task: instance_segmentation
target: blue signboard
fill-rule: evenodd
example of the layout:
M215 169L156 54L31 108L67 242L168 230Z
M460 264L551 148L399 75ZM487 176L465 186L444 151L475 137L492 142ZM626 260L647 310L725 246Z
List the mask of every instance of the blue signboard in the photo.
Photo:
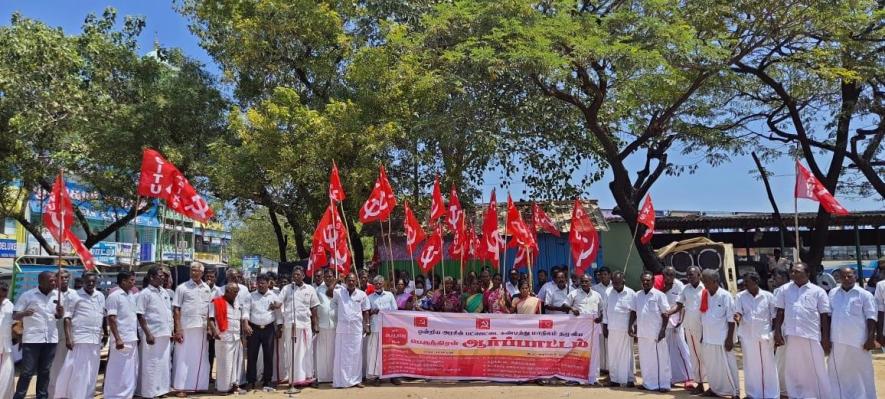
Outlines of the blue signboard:
M112 242L98 242L89 250L93 255L97 261L101 262L106 264L113 265L117 263L117 244Z
M59 266L53 265L18 265L18 269L14 269L13 294L12 301L15 302L19 296L28 290L37 287L38 283L38 277L40 273L45 271L56 272ZM73 279L81 276L84 270L83 266L65 266L64 269L70 272L71 276L69 284L73 284Z
M15 239L0 239L0 258L12 258L16 257L17 243Z
M77 206L87 219L102 221L113 221L121 218L129 212L129 209L106 207L96 205L101 201L97 193L86 186L70 181L66 181L65 185L74 205ZM160 227L157 211L157 206L153 206L146 212L136 217L135 224L141 226L156 227ZM31 195L29 203L32 212L37 213L41 213L48 200L48 193L42 190L36 190Z

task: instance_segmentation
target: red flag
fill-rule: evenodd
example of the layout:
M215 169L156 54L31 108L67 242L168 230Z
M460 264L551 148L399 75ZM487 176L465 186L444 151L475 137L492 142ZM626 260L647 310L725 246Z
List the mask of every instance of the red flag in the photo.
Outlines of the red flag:
M359 218L362 223L366 223L374 221L383 221L387 220L396 205L396 199L387 177L385 169L382 165L379 172L379 176L376 181L372 192L369 197L359 211Z
M410 254L414 253L417 245L425 239L425 233L417 219L408 204L407 201L404 206L405 210L404 230L406 237L406 245L410 253Z
M506 227L508 232L512 235L518 246L529 246L536 247L537 244L527 225L524 221L520 213L513 203L511 198L508 194L507 226Z
M74 214L72 201L67 191L61 174L59 174L54 182L48 202L44 209L43 219L44 225L59 245L59 252L66 241L70 242L73 248L80 258L84 266L88 270L94 270L95 266L95 260L91 253L80 240L71 230Z
M453 185L450 192L449 204L447 210L447 220L450 231L456 235L460 234L463 229L461 222L464 215L463 214L460 202L456 191L456 187Z
M539 251L533 247L531 250L531 264L529 264L529 252L526 247L521 246L517 250L516 257L515 255L513 267L517 269L520 269L526 266L531 267L536 263L538 257Z
M163 157L160 153L152 149L144 148L139 182L136 193L140 196L166 199L166 187L170 185L169 183L172 171L177 169Z
M569 238L571 253L575 266L575 270L578 276L583 275L596 259L598 254L599 244L599 235L589 216L577 198L574 203Z
M72 231L68 230L66 233L66 239L71 243L74 250L80 258L86 270L95 270L95 260L91 252L85 246L81 241Z
M819 202L828 213L841 216L850 214L835 198L820 181L807 170L800 162L796 161L796 168L797 172L794 193L795 198L807 198Z
M441 193L440 185L438 176L436 177L434 183L432 195L432 201L430 215L430 222L433 223L444 215L446 210Z
M337 164L333 161L333 166L330 174L329 191L329 195L330 201L336 202L340 202L344 200L346 196L340 180Z
M418 263L422 273L426 273L433 269L442 259L443 242L441 230L438 225L434 232L426 242L419 258Z
M315 229L312 240L311 249L308 261L308 267L307 269L308 275L313 275L317 268L321 268L328 264L328 260L326 251L324 247L323 239L324 227L321 220Z
M468 240L469 244L469 260L483 260L483 242L475 231L473 226L469 226L467 233L469 238Z
M637 223L645 225L647 228L644 234L641 236L640 241L642 244L646 244L650 243L654 233L655 219L655 213L650 195L647 194L637 219Z
M553 222L545 212L541 208L539 205L533 202L532 205L532 217L535 227L539 227L546 232L557 237L560 237L560 231L556 227Z
M460 258L464 255L467 255L469 248L469 239L467 236L463 212L459 210L457 218L459 220L458 225L454 231L453 237L453 241L448 250L450 255L455 258Z
M490 202L484 216L482 227L482 247L481 254L482 258L491 262L495 268L498 268L500 256L500 252L503 242L498 229L497 207L494 189L491 194Z
M143 158L139 183L137 190L138 195L142 196L159 198L165 200L170 209L191 219L205 223L214 216L214 212L208 204L177 168L160 155L157 151L146 148L143 153Z

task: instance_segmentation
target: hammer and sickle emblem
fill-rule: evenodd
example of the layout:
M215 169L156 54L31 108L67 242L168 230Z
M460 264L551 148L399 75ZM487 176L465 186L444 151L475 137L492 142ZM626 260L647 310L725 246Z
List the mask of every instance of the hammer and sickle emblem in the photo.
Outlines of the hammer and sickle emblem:
M423 250L421 255L419 259L420 265L421 263L422 268L426 268L439 252L435 245L429 245Z
M379 198L372 198L364 204L363 209L365 216L369 218L378 216L382 212L388 208L388 204L385 200L387 194L381 190Z
M206 201L202 199L199 195L195 195L191 197L192 204L185 206L185 209L191 212L198 217L198 220L205 220L207 217L207 213L210 209Z
M414 245L416 238L416 233L414 229L409 225L405 226L406 239L407 245L411 246Z

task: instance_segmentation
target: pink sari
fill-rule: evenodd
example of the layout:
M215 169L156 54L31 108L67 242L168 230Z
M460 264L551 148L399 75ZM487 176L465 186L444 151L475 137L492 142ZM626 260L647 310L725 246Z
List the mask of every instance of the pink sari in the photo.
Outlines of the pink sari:
M495 313L499 314L510 313L509 309L506 306L505 299L506 291L502 286L497 289L488 289L484 295L486 307L489 313Z

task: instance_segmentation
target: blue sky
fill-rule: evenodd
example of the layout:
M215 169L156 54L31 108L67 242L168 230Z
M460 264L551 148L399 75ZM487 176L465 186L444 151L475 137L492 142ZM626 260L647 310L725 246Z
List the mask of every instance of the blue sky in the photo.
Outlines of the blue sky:
M41 20L51 26L61 27L67 33L74 34L79 31L85 16L91 12L99 14L108 6L117 7L119 16L130 15L140 15L146 17L146 27L139 42L142 54L150 50L155 39L165 47L178 47L190 56L204 62L209 70L218 75L219 70L205 51L198 46L197 39L188 31L186 19L173 10L171 1L119 1L115 2L87 0L68 1L26 0L5 0L0 3L0 25L8 25L11 14L19 10L24 16ZM752 159L747 155L735 157L731 162L715 168L703 164L696 173L676 177L664 176L652 187L651 193L656 210L756 211L767 212L771 210L763 185L750 172L755 169ZM791 211L793 206L792 193L794 179L793 162L789 159L782 159L767 166L775 175L771 180L776 198L782 211ZM878 196L861 199L846 198L836 194L841 203L850 210L885 210L885 202ZM607 185L611 175L607 172L605 178L589 187L589 198L598 199L602 207L609 208L615 205ZM502 185L500 172L492 171L484 176L483 192L485 201L491 189ZM799 211L816 211L817 204L808 200L799 200ZM514 199L521 199L522 182L512 182L510 186ZM693 164L699 161L694 157L672 156L674 162L681 164ZM632 170L639 170L644 159L635 158L628 161Z

